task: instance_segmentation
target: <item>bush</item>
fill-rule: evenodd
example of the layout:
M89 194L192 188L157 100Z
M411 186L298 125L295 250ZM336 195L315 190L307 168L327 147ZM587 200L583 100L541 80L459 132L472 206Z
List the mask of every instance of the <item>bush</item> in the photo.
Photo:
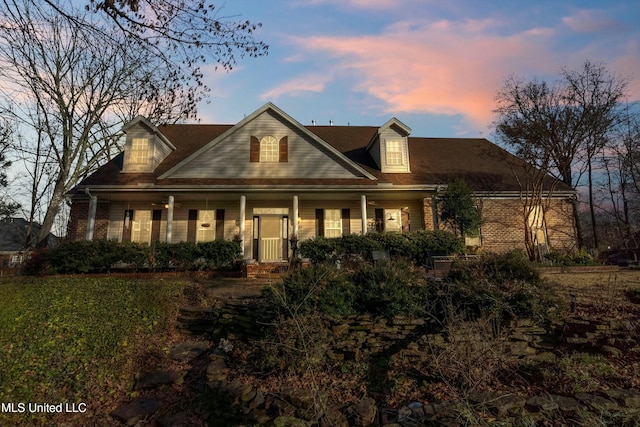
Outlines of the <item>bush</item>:
M350 280L356 288L356 309L359 313L363 313L390 318L398 315L415 316L423 316L425 306L429 293L422 280L419 272L406 262L390 260L381 260L372 265L366 265L351 275Z
M545 258L549 259L554 265L566 266L589 265L598 265L593 256L588 253L583 249L582 249L577 252L568 254L565 254L555 251L545 255Z
M307 268L296 269L284 277L279 287L266 287L263 293L271 305L285 310L285 315L300 314L308 314L314 312L319 312L329 316L341 317L352 314L355 296L355 289L345 273L332 266L320 265L313 265Z
M157 268L175 268L179 270L202 269L215 269L231 265L237 258L240 252L240 248L236 242L221 240L197 244L185 242L170 244L163 242L157 242L151 247L145 244L133 242L124 242L120 243L114 240L105 240L85 241L68 241L55 248L45 251L36 251L23 267L22 272L26 275L38 275L49 271L60 274L95 273L110 271L113 265L122 262L130 268L137 270L144 267Z
M217 269L231 266L233 262L241 256L241 248L237 241L215 240L215 241L198 243L198 251L200 256L204 261L204 268L209 269Z
M462 239L447 231L437 230L435 231L419 231L403 233L368 233L364 235L353 234L331 239L322 237L306 240L300 243L300 253L302 257L309 258L312 263L332 263L338 260L343 260L355 255L371 261L371 255L373 251L386 250L393 256L403 256L411 258L418 264L423 265L429 256L457 254L464 251L464 243Z
M522 252L515 251L505 254L484 256L479 261L455 263L449 275L437 293L439 297L436 313L444 319L447 309L452 308L468 320L475 320L487 314L499 319L526 318L542 323L549 322L552 310L557 304L557 300L551 288L542 282L538 273Z

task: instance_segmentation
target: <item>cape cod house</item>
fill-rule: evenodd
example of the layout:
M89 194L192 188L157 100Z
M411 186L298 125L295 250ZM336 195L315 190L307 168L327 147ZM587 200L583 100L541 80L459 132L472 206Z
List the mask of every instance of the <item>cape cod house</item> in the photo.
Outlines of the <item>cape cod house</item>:
M484 219L479 238L467 240L485 251L501 252L515 248L524 248L523 183L526 179L526 166L512 155L485 139L439 138L412 137L409 126L394 118L379 126L304 126L270 102L234 125L183 124L156 126L140 116L125 126L126 138L123 152L78 184L69 195L72 205L67 237L71 239L95 239L102 238L149 243L156 241L206 241L214 239L240 239L245 259L266 262L281 261L290 256L289 238L293 233L301 240L318 236L335 237L350 233L393 232L441 227L437 207L438 195L452 179L462 178L473 188ZM575 243L575 232L571 212L573 190L555 182L555 191L546 198L544 221L537 221L534 236L537 242L560 250L572 248Z

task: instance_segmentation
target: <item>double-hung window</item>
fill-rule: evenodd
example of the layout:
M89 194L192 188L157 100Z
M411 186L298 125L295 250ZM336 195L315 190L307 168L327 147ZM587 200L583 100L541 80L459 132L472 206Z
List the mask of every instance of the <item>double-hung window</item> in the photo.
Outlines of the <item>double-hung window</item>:
M133 138L132 140L130 160L131 163L140 164L146 164L148 160L149 140L146 138Z
M387 165L394 166L398 166L403 165L403 156L402 141L397 139L389 139L385 141L386 143L386 161Z
M341 209L325 209L324 214L325 215L324 222L324 235L329 238L334 237L338 237L342 236L342 224Z

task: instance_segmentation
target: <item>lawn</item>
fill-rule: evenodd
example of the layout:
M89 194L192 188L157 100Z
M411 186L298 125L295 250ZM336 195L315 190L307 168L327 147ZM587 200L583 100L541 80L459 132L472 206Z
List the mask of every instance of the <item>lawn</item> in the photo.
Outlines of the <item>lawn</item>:
M53 277L39 279L5 278L0 281L0 391L0 425L54 425L81 419L83 424L105 419L114 402L123 399L131 389L133 372L145 351L151 346L162 348L163 342L174 320L185 283L178 280L139 280L108 278L65 278ZM63 404L65 409L87 411L83 413L50 414L42 411L32 412L28 403L56 405Z

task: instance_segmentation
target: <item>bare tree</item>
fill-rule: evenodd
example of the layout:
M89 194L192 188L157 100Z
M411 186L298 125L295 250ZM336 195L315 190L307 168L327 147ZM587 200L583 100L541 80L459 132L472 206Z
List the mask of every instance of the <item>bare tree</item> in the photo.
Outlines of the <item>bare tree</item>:
M7 170L11 165L11 161L7 160L7 153L10 149L14 131L11 126L9 121L2 119L4 120L0 120L0 188L5 189L8 185ZM7 196L4 191L0 196L0 218L11 216L20 208L20 205Z
M551 85L543 81L533 80L527 83L515 77L508 78L496 97L497 102L495 127L498 137L515 151L516 155L539 167L548 158L550 173L572 188L577 188L586 172L592 186L592 160L602 149L607 134L615 124L626 85L623 80L608 73L605 67L587 61L579 72L563 71L561 80ZM579 247L584 247L583 231L581 225L577 200L573 208Z
M175 122L196 115L196 106L209 90L203 86L197 65L205 59L205 52L200 50L201 57L185 59L187 49L198 51L198 38L192 39L192 48L173 32L158 34L137 31L133 23L128 27L121 23L116 30L105 23L120 22L124 17L111 16L105 21L95 12L86 8L74 9L69 2L24 0L0 1L0 66L3 70L3 82L0 86L0 111L12 120L21 137L19 141L20 157L26 165L31 190L30 213L32 220L39 205L45 205L40 238L48 234L64 200L64 195L81 179L111 158L119 149L122 125L139 114L143 114L155 123ZM234 51L242 42L240 27L237 40L223 31L216 32L220 45L226 49L213 59L230 69L234 63ZM150 8L133 15L142 20L150 19ZM111 1L103 4L93 3L101 11L110 10ZM131 7L119 1L117 7ZM164 7L172 2L158 2ZM162 31L172 31L172 24ZM177 53L180 48L184 49L182 56ZM151 22L160 25L158 18ZM159 13L159 6L151 10ZM184 32L185 41L190 33Z

